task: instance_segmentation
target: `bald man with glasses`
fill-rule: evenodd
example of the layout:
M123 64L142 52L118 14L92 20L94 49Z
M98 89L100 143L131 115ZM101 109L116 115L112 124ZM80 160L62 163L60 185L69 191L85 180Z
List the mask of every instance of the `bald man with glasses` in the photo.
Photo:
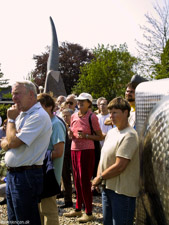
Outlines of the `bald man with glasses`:
M66 99L66 104L68 108L74 110L72 111L77 112L78 111L76 107L77 103L76 99L75 101L76 96L73 94L69 95L68 95Z

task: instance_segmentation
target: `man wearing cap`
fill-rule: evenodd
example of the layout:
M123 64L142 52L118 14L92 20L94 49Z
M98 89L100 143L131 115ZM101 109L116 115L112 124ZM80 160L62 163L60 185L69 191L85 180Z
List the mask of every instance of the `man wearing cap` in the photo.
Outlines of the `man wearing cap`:
M67 217L73 217L80 216L79 222L87 222L93 220L92 209L92 198L91 183L91 179L93 174L95 161L94 140L101 141L103 138L101 130L99 125L97 116L92 112L91 118L92 126L95 133L96 134L92 134L89 122L89 117L91 113L90 109L92 104L92 96L87 93L82 93L76 98L79 111L75 113L71 116L71 132L70 136L72 137L71 152L72 163L74 179L75 186L76 192L76 206L75 210L68 213L62 214ZM85 211L86 213L82 215L81 208L82 210L82 202L85 206Z

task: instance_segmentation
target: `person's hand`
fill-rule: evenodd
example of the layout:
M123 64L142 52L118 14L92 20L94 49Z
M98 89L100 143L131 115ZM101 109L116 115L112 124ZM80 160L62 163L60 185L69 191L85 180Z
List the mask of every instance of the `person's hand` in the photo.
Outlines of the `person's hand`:
M68 131L68 135L69 139L72 139L73 135L73 133L69 127Z
M99 186L91 186L91 191L92 191L96 190L99 194L101 192Z
M85 138L86 138L86 133L82 132L83 131L78 131L78 138L82 138L80 139Z
M101 182L101 180L99 176L98 176L94 178L92 182L92 186L94 187L98 186Z
M5 183L4 179L5 181L5 177L1 177L3 178L0 178L0 183Z
M10 119L14 119L15 120L19 114L20 112L18 109L16 105L12 105L7 111L7 117Z
M8 142L6 137L2 137L1 142L1 148L6 151L9 149Z
M104 125L108 125L107 126L111 125L113 128L114 123L113 125L112 119L108 118L106 118L105 122L104 120Z

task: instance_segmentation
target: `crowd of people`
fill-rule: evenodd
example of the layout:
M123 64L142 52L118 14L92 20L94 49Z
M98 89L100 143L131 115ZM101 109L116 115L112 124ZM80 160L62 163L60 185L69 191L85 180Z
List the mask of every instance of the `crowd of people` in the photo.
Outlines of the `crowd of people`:
M6 168L2 184L0 184L0 196L5 198L3 204L7 202L8 224L27 222L32 225L59 225L58 207L56 197L63 188L64 200L64 204L60 208L73 207L72 194L72 179L76 193L76 201L75 208L69 212L62 215L66 217L76 217L80 224L94 220L92 212L92 206L93 196L95 192L100 193L101 188L103 215L103 221L104 225L114 225L133 224L135 211L135 204L139 189L139 161L138 138L135 128L135 92L136 84L130 83L126 86L125 98L119 97L115 98L108 103L107 99L103 97L97 98L97 110L93 111L92 105L93 99L89 93L82 93L78 96L71 94L67 96L58 96L55 98L46 93L37 94L36 86L31 81L25 81L21 82L16 82L12 87L12 97L14 104L7 110L7 120L5 121L1 130L1 152L5 152L3 159ZM1 195L3 189L6 195ZM85 212L82 211L83 207Z

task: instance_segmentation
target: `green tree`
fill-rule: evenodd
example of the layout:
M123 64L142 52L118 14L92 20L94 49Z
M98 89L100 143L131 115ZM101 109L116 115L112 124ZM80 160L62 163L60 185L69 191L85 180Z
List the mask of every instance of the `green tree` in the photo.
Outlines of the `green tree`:
M0 104L0 115L2 119L3 122L7 117L7 111L11 106L11 104L6 104L8 105L4 104Z
M151 78L154 78L155 72L154 68L155 69L154 65L160 63L161 58L161 54L162 54L165 47L168 39L169 39L169 1L167 0L163 0L161 5L159 5L157 1L153 6L154 12L153 10L153 15L149 13L145 14L146 20L146 25L140 27L143 32L144 42L141 42L137 41L139 54L139 58L141 59L139 69L140 69L140 73L145 75Z
M169 40L168 40L164 49L163 53L161 55L161 62L160 64L156 64L155 67L156 74L155 77L157 79L169 78Z
M115 46L110 46L108 45L105 49L104 45L98 46L98 48L95 48L93 53L95 58L89 63L81 67L81 74L78 76L80 77L78 82L72 89L74 93L79 94L82 92L87 92L91 94L95 98L100 98L98 97L103 96L110 100L117 96L123 96L124 94L126 84L130 81L131 77L134 75L133 66L138 63L136 57L132 57L128 51L126 44L124 44L119 46L119 49Z
M78 79L79 79L80 67L89 62L90 62L93 57L92 53L88 49L84 49L81 45L72 43L64 42L63 42L59 48L59 70L61 74L65 87L67 94L70 94L71 92L72 87L76 84ZM42 86L44 87L46 77L47 67L47 62L49 54L49 47L47 47L47 51L41 55L34 55L33 58L35 61L35 70L34 70L28 75L28 79L33 81L35 82L37 86Z
M93 56L92 52L88 49L87 48L83 48L82 46L78 44L68 43L63 42L61 46L59 48L59 70L61 73L67 94L70 94L73 86L76 84L79 78L80 71L80 67L88 63L92 60Z

